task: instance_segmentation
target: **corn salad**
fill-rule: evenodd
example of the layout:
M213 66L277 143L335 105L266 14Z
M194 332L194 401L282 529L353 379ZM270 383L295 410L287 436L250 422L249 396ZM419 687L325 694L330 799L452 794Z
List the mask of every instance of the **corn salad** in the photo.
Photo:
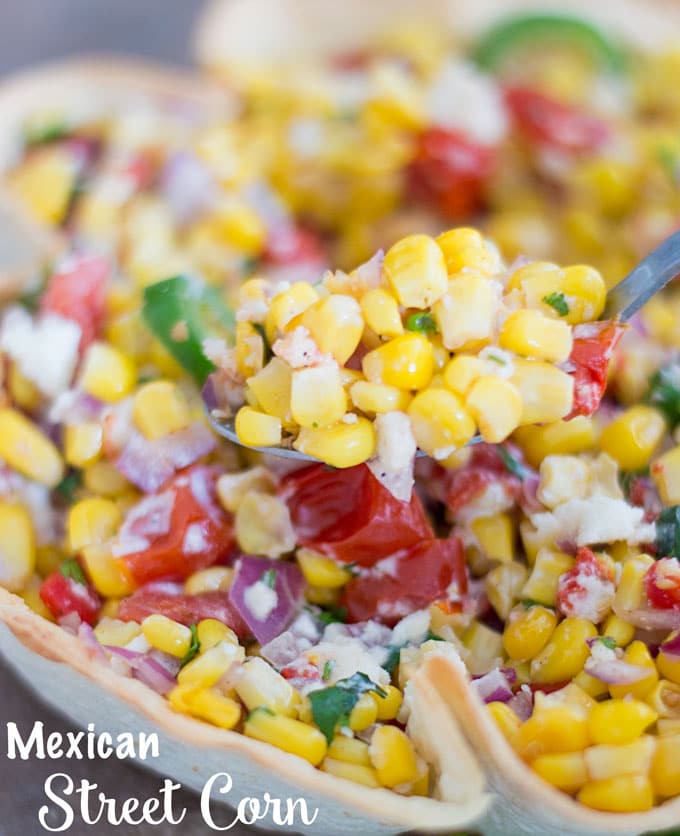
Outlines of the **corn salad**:
M409 681L431 653L464 662L473 689L521 762L537 776L589 809L641 812L680 794L680 381L677 290L651 301L621 340L618 325L599 322L607 288L676 225L679 212L677 54L624 55L603 35L593 55L554 29L549 50L499 36L468 45L447 43L438 31L390 31L364 55L242 85L242 110L224 123L197 123L153 100L91 117L37 112L25 124L22 153L5 181L38 220L63 231L74 253L51 266L49 279L3 310L0 326L0 583L41 616L98 645L113 670L157 690L177 712L274 746L340 779L408 795L430 795L438 777L410 726ZM239 438L249 447L289 444L323 462L285 473L255 452L222 444L207 427L204 406L234 417ZM417 446L429 457L412 462Z

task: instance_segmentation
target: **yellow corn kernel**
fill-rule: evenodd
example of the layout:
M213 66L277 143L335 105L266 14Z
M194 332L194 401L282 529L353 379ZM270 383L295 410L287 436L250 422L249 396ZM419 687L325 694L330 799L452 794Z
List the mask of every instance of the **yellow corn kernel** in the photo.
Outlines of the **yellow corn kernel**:
M370 766L369 745L363 741L353 737L348 737L342 734L338 734L333 740L328 747L328 757L338 761L355 764L363 766Z
M210 591L225 590L229 589L233 578L233 569L229 567L219 566L214 566L194 573L184 582L184 590L186 594L197 594Z
M179 685L173 691L182 690L182 697L185 707L185 711L218 727L230 730L237 725L241 717L241 707L235 700L222 694L215 689L196 689L193 685L185 686Z
M512 561L514 554L515 530L514 520L510 514L501 512L487 517L479 517L471 522L471 529L485 555L490 559L505 562Z
M27 607L41 617L53 622L55 619L51 612L46 606L40 596L40 591L43 580L38 574L33 574L18 593L23 600Z
M308 282L296 282L286 290L278 294L271 300L265 319L265 332L269 342L273 343L280 332L281 334L290 322L319 300L319 294Z
M569 753L549 754L541 755L532 761L531 766L534 771L546 781L564 792L572 794L579 790L588 780L583 752L567 752Z
M376 770L369 765L362 765L341 760L336 760L327 756L321 764L320 769L325 772L356 783L373 788L379 787L380 783L377 776Z
M595 704L595 700L575 682L571 682L563 687L550 693L546 693L541 690L536 691L534 700L536 709L564 704L571 705L584 709L586 713L590 712Z
M117 647L122 647L126 645L142 633L140 625L135 622L125 622L109 617L102 617L94 629L95 636L101 645Z
M655 747L655 738L646 734L638 739L628 743L619 745L603 744L589 747L584 753L589 781L595 781L604 780L622 775L637 774L648 774Z
M529 464L536 468L540 466L542 459L551 454L556 455L575 454L587 451L593 448L596 440L596 431L593 418L584 416L577 416L568 421L558 421L540 426L526 426L518 428L513 437L522 449Z
M88 577L99 594L103 596L116 598L128 596L134 591L135 585L122 559L114 557L109 546L105 544L91 543L83 546L79 551Z
M391 720L396 718L403 700L403 694L398 688L392 685L384 686L384 690L388 693L384 697L374 692L370 693L377 706L377 720L382 721Z
M484 586L487 597L495 611L502 620L506 620L527 579L528 573L524 565L516 561L511 560L500 564L487 573L484 579Z
M445 386L455 393L463 396L467 395L475 381L487 372L487 364L479 357L470 355L458 354L450 359L444 367L443 376Z
M666 653L662 646L656 659L656 666L659 672L663 676L680 686L680 659L676 656ZM677 634L671 634L672 638Z
M351 711L349 718L349 727L353 732L363 731L376 723L378 707L371 693L366 693L361 696Z
M314 727L292 718L274 714L265 708L257 708L250 713L244 727L244 732L246 736L268 743L285 751L303 758L315 766L319 764L324 759L327 749L326 739L322 733Z
M93 544L101 545L113 536L122 522L122 515L116 503L109 499L97 497L91 497L80 501L71 506L68 513L67 528L69 547L72 552L77 552L85 546Z
M680 504L680 446L676 446L668 452L662 455L654 461L651 467L651 476L664 503L670 505Z
M102 426L95 422L83 422L83 423L67 425L64 430L64 456L67 464L80 468L85 467L95 462L100 457L102 449Z
M659 718L670 719L676 719L680 717L680 684L662 678L655 686L653 690L646 695L645 700L657 713Z
M518 267L511 275L508 285L508 291L519 290L523 292L530 307L536 308L547 293L559 290L559 283L562 273L561 267L549 262L535 261Z
M247 446L263 447L281 444L282 435L281 420L275 416L269 415L247 406L243 406L238 410L235 420L235 430L240 442Z
M236 325L236 337L235 341L236 355L236 363L238 371L245 379L256 374L263 368L265 347L262 336L251 322L239 321Z
M0 502L0 541L2 545L0 549L0 585L13 592L18 592L25 587L35 570L36 566L36 550L34 530L30 514L24 506L14 503Z
M415 750L410 740L403 731L394 726L377 726L372 736L369 746L369 753L371 762L377 773L379 782L383 786L391 788L398 785L415 781L418 776L418 764Z
M474 274L463 274L449 282L445 294L431 307L444 346L448 349L465 351L468 347L480 348L488 342L493 334L499 302L498 294L494 284L482 276Z
M366 413L382 414L394 411L406 411L411 401L411 394L404 390L382 384L359 380L351 385L349 392L352 403L358 409Z
M245 650L237 644L227 641L223 641L212 647L203 651L182 667L177 676L178 685L189 685L199 688L209 688L216 685L225 674L230 670L232 666L241 662L245 659Z
M565 361L570 355L573 342L571 329L567 323L544 316L540 311L525 309L512 312L503 323L499 336L499 345L505 349L525 357L557 363Z
M594 699L598 699L609 694L608 687L606 684L586 673L583 669L574 678L572 683L577 686L590 697Z
M362 313L367 326L379 336L391 338L399 336L404 333L404 329L396 300L393 295L383 288L374 288L363 295L360 301Z
M347 409L347 397L340 378L339 369L336 365L324 365L294 370L292 375L290 408L293 419L302 427L311 428L326 427L340 421Z
M503 633L503 644L510 658L520 661L530 660L539 654L548 643L557 625L557 617L554 611L538 605L528 606L521 605L511 611Z
M33 382L24 376L16 363L11 363L7 375L7 388L12 402L24 410L31 411L35 409L40 405L42 398L40 391Z
M405 307L422 309L430 307L446 290L448 277L443 254L436 241L427 235L417 234L402 239L392 246L386 253L383 265L384 274L399 303Z
M604 624L602 634L615 640L618 647L625 647L632 641L635 631L635 627L627 622L624 621L612 612L607 618Z
M456 449L465 445L475 434L475 424L459 397L445 389L428 389L417 394L412 400L407 412L411 422L411 427L418 446L436 459L446 458Z
M581 618L568 617L558 624L546 646L531 662L532 681L543 684L549 684L571 680L582 670L589 655L587 639L597 636L597 629L591 622Z
M624 561L613 605L613 609L619 614L636 609L642 604L644 593L644 577L648 570L654 563L653 558L643 554L628 558Z
M517 742L518 752L529 761L546 754L558 754L583 751L589 744L588 720L586 711L582 707L566 704L545 706L535 711L531 717L523 723L519 731Z
M486 673L498 663L498 659L502 656L502 635L484 624L475 620L465 631L462 636L463 645L469 650L469 655L466 661L472 675L476 675Z
M622 698L628 694L641 700L646 698L649 693L654 690L659 679L656 665L646 645L640 641L634 641L624 650L623 661L629 664L641 667L649 670L649 674L636 682L626 685L610 685L609 690L613 698Z
M650 777L654 791L660 797L667 798L680 795L680 733L664 737L657 738L655 751L652 760L650 772Z
M564 268L560 286L560 290L564 293L569 310L565 318L569 324L575 324L594 321L600 318L604 309L607 289L606 284L598 270L586 265L575 265ZM558 312L551 308L553 315Z
M565 416L571 411L573 404L573 377L555 366L538 361L514 359L514 373L511 379L519 391L522 401L522 413L520 421L522 425L557 421Z
M88 349L85 355L80 376L80 387L89 394L105 402L114 402L120 400L130 394L136 384L137 374L136 365L133 358L111 345L103 342L95 342Z
M308 603L324 607L333 607L339 605L340 594L340 590L326 587L310 586L305 589L305 597Z
M534 565L538 553L541 549L552 545L553 538L541 532L535 528L528 519L521 519L519 526L519 531L522 544L527 560L527 562L530 567Z
M518 426L522 417L523 409L522 399L516 386L509 381L496 376L484 375L474 381L465 399L465 403L477 425L482 438L489 443L498 443L506 439Z
M32 214L40 221L50 225L61 223L67 211L70 202L76 175L76 169L71 152L57 144L39 151L26 159L23 163L11 176L10 181L11 185Z
M439 235L436 240L443 253L448 273L451 274L459 272L470 264L465 259L464 254L468 254L473 250L484 250L485 245L484 238L478 230L470 227L459 227L447 231Z
M680 735L680 718L674 717L672 718L659 718L657 722L657 735L660 737L665 737L669 736Z
M332 294L315 303L304 311L299 322L306 327L322 353L332 355L341 366L351 357L358 345L364 329L364 322L359 304L352 296L340 294Z
M641 403L629 408L621 415L613 420L602 432L600 438L600 446L603 452L608 453L619 465L623 470L636 471L647 467L652 456L661 442L666 432L666 423L664 417L655 409Z
M376 438L374 426L367 418L359 417L355 423L346 423L341 421L333 426L321 429L302 429L293 445L297 450L325 462L333 467L346 468L362 463L374 455L376 444Z
M523 598L539 602L548 606L555 606L559 579L562 574L572 568L574 562L574 558L563 552L547 548L541 548L538 552L530 575L521 592Z
M640 737L645 730L657 720L657 713L647 704L639 700L628 698L624 699L613 699L598 703L594 706L588 720L589 733L594 744L625 744L633 741Z
M161 614L153 614L146 617L142 623L142 632L147 641L154 647L178 658L183 658L189 650L192 639L192 634L189 628Z
M235 688L239 697L250 711L262 706L277 714L292 717L296 717L298 700L296 692L289 682L260 657L250 657L242 666L235 684Z
M130 485L126 478L120 473L113 463L102 459L87 466L83 469L83 483L85 488L93 493L109 497L117 497L125 494L128 490Z
M296 558L305 579L310 585L334 589L344 586L351 578L351 573L330 558L310 549L301 548L296 551Z
M422 389L428 385L434 373L434 354L431 342L422 335L415 333L406 333L367 353L362 360L362 369L367 380L373 383L380 383L406 390Z
M220 476L216 484L217 496L224 509L231 513L235 513L246 495L252 491L273 494L276 489L276 480L273 474L263 466L257 466L244 471L233 473L227 473Z
M53 487L62 479L64 467L62 458L57 448L38 427L18 411L10 408L0 408L0 459L26 477L49 487Z
M200 646L200 654L204 653L222 642L228 642L238 646L238 639L234 631L222 622L215 619L201 619L197 625L197 635Z
M210 218L213 227L220 240L247 256L260 254L266 239L266 229L258 214L249 206L241 201L233 199L226 199L219 202L212 210Z
M625 775L585 784L578 794L576 799L583 805L594 809L611 812L640 812L648 810L652 807L654 802L653 791L649 778L644 775Z
M190 421L189 407L185 397L176 384L163 380L158 380L143 385L135 394L133 408L133 419L137 427L148 440L155 440L173 432L178 431L189 425Z
M486 709L493 719L506 740L515 748L519 738L519 733L522 723L517 714L506 704L501 702L494 701L486 705Z
M296 540L287 505L283 500L277 497L252 491L245 496L236 513L234 523L234 532L238 543L244 554L264 555L274 559L294 549Z

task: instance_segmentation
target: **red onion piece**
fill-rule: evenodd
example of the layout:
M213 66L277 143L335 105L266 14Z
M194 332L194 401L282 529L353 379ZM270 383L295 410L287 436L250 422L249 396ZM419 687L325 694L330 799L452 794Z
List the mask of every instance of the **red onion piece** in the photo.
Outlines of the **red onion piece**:
M266 644L279 635L287 628L298 611L301 603L304 586L304 579L297 565L289 562L249 556L243 556L236 561L234 578L229 590L229 600L239 613L260 644ZM249 606L249 590L261 581L266 573L271 571L275 572L272 591L276 596L272 608L261 619Z
M135 677L158 693L164 695L174 688L176 684L176 678L170 674L168 670L156 659L150 656L144 656L132 662L133 674Z
M472 681L472 686L482 700L486 703L495 702L493 701L507 702L512 699L513 695L509 682L503 673L497 668L481 677Z
M212 175L208 168L196 157L186 152L178 152L173 155L168 162L162 175L161 190L176 220L181 224L191 221L209 208L217 197L217 188Z
M680 660L680 631L679 633L661 644L660 649L664 654L666 656Z
M215 381L212 374L207 377L201 391L201 394L203 402L208 410L219 409L219 401L215 385Z
M59 626L76 636L82 621L77 612L73 611L59 618L58 621Z
M625 610L614 606L614 610L617 616L623 620L636 626L646 630L673 630L680 629L680 610L670 609L666 610L654 609L646 609L640 608L633 610Z
M105 661L107 658L101 645L97 639L91 626L85 622L81 622L78 627L77 634L78 637L95 658Z
M168 490L162 493L143 498L130 509L126 516L120 531L120 537L124 538L128 537L151 538L164 535L170 531L172 513L175 501L175 491Z
M638 682L649 675L649 669L640 666L627 663L619 659L602 660L591 657L586 661L585 672L594 678L608 685L626 685Z
M533 697L530 691L521 689L506 703L516 714L523 723L531 717L533 710Z

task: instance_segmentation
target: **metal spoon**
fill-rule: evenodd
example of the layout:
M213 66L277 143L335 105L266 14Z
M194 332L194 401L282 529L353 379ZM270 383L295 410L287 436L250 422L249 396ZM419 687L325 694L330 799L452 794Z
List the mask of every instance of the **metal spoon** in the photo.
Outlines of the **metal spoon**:
M617 285L609 291L602 318L626 322L653 296L661 290L674 278L680 274L680 230L669 236L662 244L650 253ZM244 446L235 432L234 419L217 419L206 409L208 419L214 431L237 445ZM271 455L306 462L315 462L319 460L291 448L275 447L251 447L250 449ZM475 444L481 442L481 437L477 434L468 444ZM419 450L416 455L419 457L427 455Z

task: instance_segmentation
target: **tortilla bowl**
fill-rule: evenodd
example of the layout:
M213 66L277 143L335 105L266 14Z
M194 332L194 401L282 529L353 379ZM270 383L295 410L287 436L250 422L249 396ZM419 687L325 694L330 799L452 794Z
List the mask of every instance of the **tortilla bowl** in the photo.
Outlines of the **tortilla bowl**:
M209 776L227 771L233 782L233 791L217 800L235 807L245 797L304 798L310 813L318 807L318 816L307 832L340 836L361 830L368 834L391 834L410 829L439 832L466 828L484 812L492 799L485 792L482 772L443 700L424 677L416 677L413 686L412 736L436 775L435 799L401 796L387 790L366 788L318 770L303 760L232 731L226 731L173 711L168 702L139 681L118 675L78 638L34 613L18 597L0 588L0 626L3 658L45 703L81 728L90 723L114 736L123 732L158 734L160 757L141 761L143 765L200 793ZM98 112L143 95L187 111L195 120L229 119L234 103L221 86L198 80L191 74L118 58L95 58L56 64L11 78L0 85L0 122L4 127L0 155L0 172L10 167L14 158L14 139L26 115L47 101L69 113L88 101ZM39 264L47 262L67 246L62 237L30 220L9 190L2 186L0 213L8 237L7 253L11 242L18 253L27 253L11 271L0 268L0 301L11 299L28 286Z

